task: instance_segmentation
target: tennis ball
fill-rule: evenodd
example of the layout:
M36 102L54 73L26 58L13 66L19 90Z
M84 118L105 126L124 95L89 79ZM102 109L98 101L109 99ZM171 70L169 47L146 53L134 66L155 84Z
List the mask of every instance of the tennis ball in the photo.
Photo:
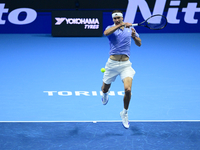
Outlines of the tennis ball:
M105 72L105 68L101 68L101 72L104 73Z

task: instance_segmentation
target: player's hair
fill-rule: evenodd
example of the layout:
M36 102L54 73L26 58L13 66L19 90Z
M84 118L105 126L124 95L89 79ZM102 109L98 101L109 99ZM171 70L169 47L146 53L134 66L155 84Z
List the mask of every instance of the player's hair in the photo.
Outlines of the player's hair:
M118 12L122 13L122 14L124 13L120 10L114 10L112 13L112 14Z

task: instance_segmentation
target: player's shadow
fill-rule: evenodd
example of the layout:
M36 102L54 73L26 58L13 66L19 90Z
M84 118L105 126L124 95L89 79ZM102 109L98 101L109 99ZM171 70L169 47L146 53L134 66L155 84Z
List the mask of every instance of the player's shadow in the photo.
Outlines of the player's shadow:
M145 135L145 132L143 131L139 128L135 126L130 126L130 129L132 132L131 136L132 134L133 136L136 135Z
M104 132L99 131L101 132L88 132L87 130L85 131L77 127L75 127L75 128L67 132L69 133L65 134L68 135L70 137L77 137L75 136L80 137L97 137L101 138L106 137L119 136L123 136L123 134L121 133L116 133L118 132L115 133L110 131L106 131L106 133Z

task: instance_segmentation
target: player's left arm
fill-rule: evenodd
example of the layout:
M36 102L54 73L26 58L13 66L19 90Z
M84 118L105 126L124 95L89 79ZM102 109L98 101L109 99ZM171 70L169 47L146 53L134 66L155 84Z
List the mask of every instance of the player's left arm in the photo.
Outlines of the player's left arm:
M140 38L136 36L136 32L135 29L131 28L132 32L131 37L132 35L133 40L134 40L136 45L140 47L141 45L141 39Z

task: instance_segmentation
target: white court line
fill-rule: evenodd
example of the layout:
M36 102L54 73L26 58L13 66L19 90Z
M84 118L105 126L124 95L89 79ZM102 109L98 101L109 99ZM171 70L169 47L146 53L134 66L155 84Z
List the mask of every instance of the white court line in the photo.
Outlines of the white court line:
M94 123L99 122L123 122L120 120L95 120L91 121L0 121L0 123L74 123L78 122L76 123L81 122L79 123L86 122L92 122L92 123L96 122ZM129 122L200 122L200 120L129 120Z

